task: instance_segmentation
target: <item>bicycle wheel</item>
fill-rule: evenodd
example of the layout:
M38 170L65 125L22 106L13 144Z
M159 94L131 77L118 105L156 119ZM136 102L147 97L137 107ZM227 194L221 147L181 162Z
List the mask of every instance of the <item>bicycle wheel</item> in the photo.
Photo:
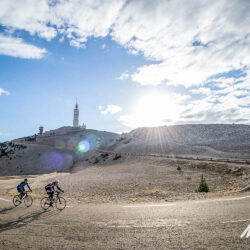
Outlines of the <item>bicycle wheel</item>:
M13 198L13 202L14 206L19 206L21 203L19 195L15 195Z
M50 207L50 203L47 197L43 197L45 198L42 198L40 204L42 209L46 210Z
M66 207L66 200L62 197L58 197L58 199L57 197L55 202L56 204L56 208L61 211L62 210Z
M26 206L26 207L30 207L31 206L33 202L33 198L29 195L28 195L24 198L24 202Z

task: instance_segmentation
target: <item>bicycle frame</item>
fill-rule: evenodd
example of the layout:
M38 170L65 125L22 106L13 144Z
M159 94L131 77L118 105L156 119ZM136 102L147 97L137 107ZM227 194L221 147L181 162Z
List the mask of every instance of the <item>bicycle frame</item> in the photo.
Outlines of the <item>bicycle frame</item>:
M29 207L31 206L33 202L33 198L29 195L28 196L28 191L25 191L19 194L20 195L15 195L13 198L13 202L15 206L17 206L21 204L22 202L23 200L25 204L28 208Z
M53 199L52 200L50 196L44 197L42 198L40 203L42 208L45 210L46 210L51 206L54 204L56 204L52 207L56 207L58 210L62 211L66 206L66 200L62 197L60 197L60 192L55 190L55 191ZM50 201L50 203L49 203L46 201Z
M31 191L24 191L24 192L19 194L19 199L22 200L29 195L27 193ZM23 195L21 199L21 197L22 193Z
M60 199L60 198L59 194L62 192L56 191L55 192L56 198ZM54 196L51 200L50 196L47 197L49 201L50 200L53 202L55 202L55 198Z

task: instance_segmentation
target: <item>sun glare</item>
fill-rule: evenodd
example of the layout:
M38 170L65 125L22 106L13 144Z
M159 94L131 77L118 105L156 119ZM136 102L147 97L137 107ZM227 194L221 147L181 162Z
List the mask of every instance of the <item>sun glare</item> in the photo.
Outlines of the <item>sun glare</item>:
M180 111L180 107L177 103L179 99L166 93L154 92L156 93L151 93L140 98L134 109L132 114L128 116L124 117L130 126L135 127L145 127L155 126L168 125L172 124L176 122L179 116Z

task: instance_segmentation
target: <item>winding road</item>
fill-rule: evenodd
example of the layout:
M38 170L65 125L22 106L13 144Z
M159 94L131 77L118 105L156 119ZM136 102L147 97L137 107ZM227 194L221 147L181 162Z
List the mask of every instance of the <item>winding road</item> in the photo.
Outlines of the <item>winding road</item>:
M250 194L246 193L238 196L223 198L169 203L125 204L110 205L106 204L81 204L73 200L68 202L68 207L60 213L54 207L45 212L39 207L39 201L35 201L32 207L27 208L23 205L14 209L9 197L1 197L0 202L0 249L115 249L250 249L250 237L247 239L247 228L250 223Z

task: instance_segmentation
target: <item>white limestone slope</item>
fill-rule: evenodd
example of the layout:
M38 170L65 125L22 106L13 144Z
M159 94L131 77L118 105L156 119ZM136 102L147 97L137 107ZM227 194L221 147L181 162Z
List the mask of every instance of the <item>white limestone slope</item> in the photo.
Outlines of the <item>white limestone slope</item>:
M138 128L123 136L117 144L115 148L115 151L133 153L131 152L150 154L150 153L157 154L178 155L182 156L223 158L238 159L250 159L250 125L206 124L193 124L191 125L184 125L166 126L150 128Z
M227 159L250 160L250 125L236 125L214 124L204 125L200 124L198 125L185 125L167 126L148 128L139 128L134 130L129 133L120 135L111 132L69 127L64 127L51 131L46 132L42 135L37 136L35 141L27 141L27 138L20 138L12 141L13 143L26 146L26 148L20 149L14 149L6 142L8 149L13 151L8 157L4 156L0 157L0 175L15 175L38 174L49 173L57 171L62 172L70 171L77 163L77 166L84 166L96 164L104 160L113 159L115 156L108 157L100 155L104 152L102 151L133 154L156 154L161 155L200 158ZM89 143L88 153L79 152L77 146L84 141Z
M17 145L25 145L25 148L20 149L9 146L10 141L5 143L8 147L7 152L11 150L14 152L9 153L9 157L4 156L0 157L0 175L14 175L37 174L51 173L57 171L68 171L73 168L76 161L83 160L85 155L84 152L79 152L78 148L79 142L87 142L90 147L85 150L94 150L112 144L119 135L103 131L99 131L86 129L67 127L64 127L47 132L42 135L37 136L35 141L32 140L33 137L19 138L11 142Z

